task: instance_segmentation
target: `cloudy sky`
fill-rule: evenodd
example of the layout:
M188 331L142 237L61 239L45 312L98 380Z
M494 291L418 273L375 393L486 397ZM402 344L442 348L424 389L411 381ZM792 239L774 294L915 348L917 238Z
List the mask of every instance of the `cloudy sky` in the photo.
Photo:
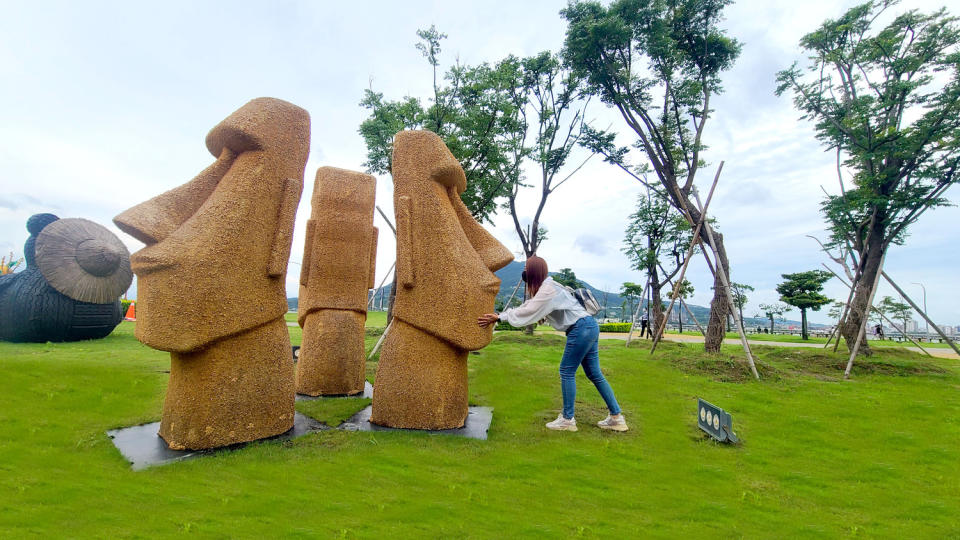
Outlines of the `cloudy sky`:
M213 160L203 145L208 130L249 99L265 95L285 99L309 110L312 118L312 141L305 193L299 209L291 262L301 260L311 184L317 167L326 165L361 170L366 150L357 129L366 112L357 105L368 86L393 98L430 96L431 70L414 47L416 30L434 24L450 37L443 42L442 66L457 60L470 64L561 48L566 25L557 13L566 2L531 1L435 2L413 0L404 2L67 2L7 2L0 26L0 250L21 254L27 217L40 211L91 219L112 228L133 251L143 246L111 225L111 218L126 208L189 180ZM705 129L709 163L697 183L706 190L720 160L726 161L711 211L725 234L734 280L755 286L745 313L754 314L759 303L775 301L780 274L818 268L825 259L808 235L825 236L818 209L823 187L837 192L834 155L822 152L808 124L799 120L788 99L774 96L774 72L802 59L796 44L801 36L854 3L847 1L739 2L727 9L725 28L744 45L736 66L724 75L725 94L714 100L715 116ZM615 291L625 281L643 281L620 252L626 222L642 189L638 183L595 158L550 198L541 222L551 231L540 252L554 270L567 266L595 286ZM887 259L886 270L920 303L924 284L929 314L939 323L960 324L960 289L954 285L960 254L960 208L944 208L928 213L913 229L907 246L893 248ZM691 303L709 305L711 279L701 259L692 265L689 277L697 291ZM378 215L382 232L378 256L378 281L393 261L395 246ZM500 215L490 229L511 250L520 251L509 215ZM611 112L595 102L587 115L601 127L622 125ZM392 185L389 177L378 178L377 203L392 216ZM833 298L847 297L842 285L833 280L825 290ZM291 264L287 289L294 294L298 265ZM940 6L936 2L904 2L927 11ZM521 202L530 218L536 202L531 197ZM811 321L828 322L825 312L811 314ZM953 202L960 200L960 187L946 194ZM894 293L884 286L879 295Z

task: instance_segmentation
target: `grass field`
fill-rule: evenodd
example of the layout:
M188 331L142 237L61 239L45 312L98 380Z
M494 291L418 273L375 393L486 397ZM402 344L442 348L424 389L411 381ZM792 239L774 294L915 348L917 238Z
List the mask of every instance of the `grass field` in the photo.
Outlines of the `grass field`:
M615 341L602 341L601 362L633 429L620 435L590 426L606 414L595 390L580 376L577 410L580 432L555 433L542 428L561 407L556 368L563 336L498 334L491 345L470 358L470 402L495 407L489 441L479 441L416 433L321 432L288 442L265 442L193 460L133 473L103 431L159 419L169 362L166 354L143 347L132 336L132 323L123 323L114 334L101 341L66 344L0 344L0 537L164 537L188 534L201 538L242 537L451 537L474 538L535 537L882 537L939 538L960 536L960 371L957 360L927 360L904 350L886 350L857 365L852 381L840 381L842 358L813 349L755 347L763 381L749 379L735 346L716 357L705 357L700 346L665 342L655 357ZM723 446L706 439L695 426L694 413L698 395L730 411L742 446ZM335 424L367 403L359 399L314 402L300 409ZM295 342L300 328L290 328Z

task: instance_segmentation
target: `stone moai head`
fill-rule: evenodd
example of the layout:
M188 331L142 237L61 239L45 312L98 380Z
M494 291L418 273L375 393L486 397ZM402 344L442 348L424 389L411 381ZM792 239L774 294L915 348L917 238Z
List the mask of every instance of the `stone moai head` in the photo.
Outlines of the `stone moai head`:
M221 338L248 330L277 318L286 311L285 278L295 214L302 190L302 180L309 149L310 124L308 112L290 103L274 98L258 98L247 103L209 131L205 145L218 160L189 182L127 210L113 220L119 228L147 245L131 256L131 267L138 277L137 338L152 348L181 353L198 350Z
M331 167L322 167L317 170L312 199L311 216L307 223L306 242L301 270L298 315L300 323L312 312L318 309L340 309L366 313L368 290L374 287L374 273L377 243L377 229L372 225L375 200L376 180L372 175Z
M395 210L397 222L397 271L398 287L394 310L395 317L462 350L477 350L488 344L492 337L492 327L480 328L475 322L479 315L492 312L501 281L493 272L507 265L513 258L511 252L475 221L459 197L467 186L464 171L438 135L428 131L404 131L395 135L392 166Z

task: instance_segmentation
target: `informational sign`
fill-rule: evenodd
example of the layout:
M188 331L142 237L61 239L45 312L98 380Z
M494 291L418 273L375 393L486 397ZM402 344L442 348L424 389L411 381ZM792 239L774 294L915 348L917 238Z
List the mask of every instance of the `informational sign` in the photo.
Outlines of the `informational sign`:
M734 443L740 442L732 429L732 419L729 413L718 407L698 397L697 416L698 427L719 442Z

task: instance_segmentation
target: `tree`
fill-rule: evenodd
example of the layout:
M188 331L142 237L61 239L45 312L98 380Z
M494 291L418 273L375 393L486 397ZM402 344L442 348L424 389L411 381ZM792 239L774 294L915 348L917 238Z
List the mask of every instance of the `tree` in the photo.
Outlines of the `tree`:
M957 181L956 171L960 160L960 72L957 68L960 30L944 9L925 15L914 9L899 15L881 29L874 28L881 15L897 1L869 1L852 8L835 20L829 20L800 40L801 47L811 55L806 73L796 65L777 74L777 95L790 91L803 118L814 121L818 140L828 148L836 151L841 194L825 198L821 207L830 231L830 246L858 255L859 271L850 313L840 331L852 350L867 312L884 255L891 244L902 244L908 228L925 210L949 204L942 194ZM845 187L840 165L852 172L852 187ZM869 355L871 351L864 343L859 351Z
M746 293L748 291L754 291L755 289L751 286L739 283L731 282L732 293L734 304L737 308L740 316L740 320L743 321L743 307L747 304L748 300Z
M666 199L652 190L647 190L647 194L642 194L638 199L636 211L630 215L622 250L632 263L632 268L646 273L650 284L652 313L651 326L657 332L661 328L664 316L663 311L662 290L680 270L693 233L688 223L676 210L671 207Z
M583 287L582 283L576 276L573 270L569 268L561 268L558 272L551 276L555 282L569 287L575 289Z
M771 304L760 304L759 306L764 316L770 319L770 333L773 334L775 327L775 319L782 320L785 313L790 310L790 307L784 304L776 303Z
M890 319L902 322L901 332L905 337L907 322L911 320L913 312L909 304L895 300L889 296L885 296L881 301L877 307L883 311Z
M786 280L776 287L776 291L781 295L780 300L799 309L801 313L801 331L803 341L808 339L807 317L806 313L807 309L817 311L823 306L833 301L821 293L823 286L833 276L829 272L821 270L810 271L788 274L782 274L782 278Z
M511 164L508 158L517 138L524 137L526 128L518 120L518 109L523 105L516 101L516 88L523 85L522 76L509 61L495 67L484 64L477 66L456 65L450 68L441 81L438 76L441 41L447 37L433 26L429 29L416 32L422 41L416 45L432 67L433 81L433 102L425 108L418 98L408 96L396 101L386 100L383 94L366 89L360 105L371 112L358 128L367 145L367 171L376 174L390 174L393 137L399 131L410 129L426 129L438 134L462 166L467 178L467 188L460 197L476 219L489 221L497 209L496 200L508 195L513 186L506 180Z
M595 1L570 3L561 13L569 23L565 39L564 56L567 63L586 78L589 92L617 110L636 138L635 147L642 151L649 163L637 168L627 166L626 159L629 149L615 146L613 134L590 130L584 143L645 185L658 191L694 225L701 219L700 212L694 202L694 181L703 161L703 137L705 125L711 114L710 99L721 91L720 74L731 67L740 52L740 44L718 28L723 9L731 0L616 0L606 7ZM705 339L705 351L718 353L725 334L724 322L729 310L727 291L717 272L710 318ZM719 258L714 263L730 276L722 235L713 233ZM710 225L706 223L699 237L704 243L709 241ZM647 175L652 172L658 182L647 182Z
M683 279L683 281L674 284L671 294L676 294L680 304L678 312L679 331L682 335L683 329L682 325L683 313L683 300L693 294L694 290L693 286L687 279Z
M627 307L631 323L633 320L633 315L636 309L634 306L634 302L640 302L636 305L642 305L644 290L646 285L629 282L624 282L620 289L620 296L626 299Z
M585 125L584 117L588 101L582 98L582 80L563 65L557 56L547 51L535 56L518 60L511 57L500 64L514 69L522 83L513 87L511 96L515 105L517 125L523 128L523 135L513 139L507 166L503 168L502 181L511 186L505 205L510 211L518 237L527 257L535 255L539 246L546 237L540 219L548 198L555 190L574 176L592 155L562 178L557 178L580 141ZM517 205L517 198L521 189L533 186L523 182L521 167L526 160L533 163L539 171L539 200L528 230L523 229ZM525 146L525 141L531 132L533 136L532 147ZM502 71L508 67L498 67Z

